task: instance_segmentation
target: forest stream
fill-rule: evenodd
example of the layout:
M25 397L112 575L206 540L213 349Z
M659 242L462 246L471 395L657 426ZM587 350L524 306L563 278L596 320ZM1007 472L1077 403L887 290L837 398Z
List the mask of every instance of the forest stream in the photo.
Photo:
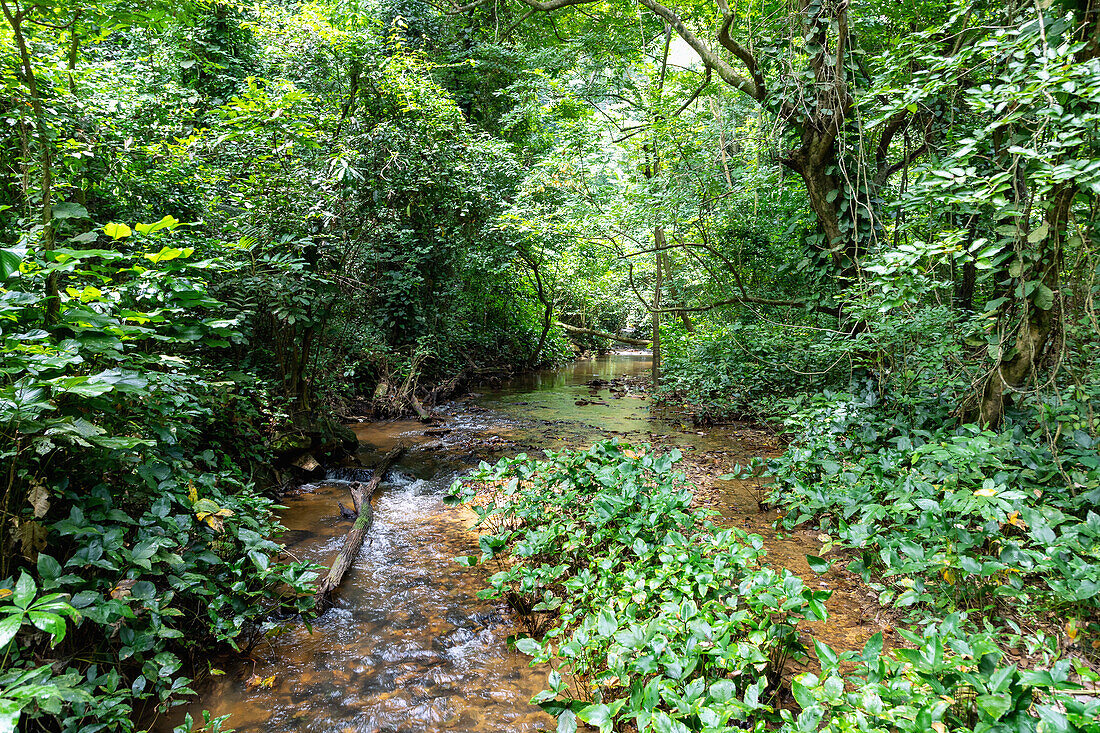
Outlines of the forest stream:
M696 430L672 417L651 416L648 395L636 385L651 365L645 353L620 353L523 376L500 389L472 395L440 408L440 426L405 420L354 424L364 465L373 465L383 453L400 442L411 447L375 496L376 515L368 540L338 594L336 605L312 624L312 632L299 623L260 643L248 658L222 664L224 674L208 677L188 711L199 720L204 709L216 716L232 714L227 724L238 731L361 731L365 733L408 731L534 731L554 728L553 719L528 702L544 685L546 670L528 668L529 658L508 648L507 637L518 630L507 607L476 598L488 569L460 567L453 557L478 553L472 511L443 504L443 495L454 479L482 459L492 462L501 455L585 445L605 437L679 448L686 454L683 467L700 487L700 502L722 511L721 520L766 536L770 559L812 579L803 556L821 549L816 534L776 536L770 527L775 512L761 512L744 483L715 480L738 461L776 449L768 436L743 424ZM299 560L328 564L335 557L352 522L340 516L338 502L349 503L347 484L366 473L359 469L332 469L325 480L302 487L283 498L286 552ZM829 629L814 624L814 635L827 634L832 645L853 649L875 631L862 606L878 608L847 579L833 571Z

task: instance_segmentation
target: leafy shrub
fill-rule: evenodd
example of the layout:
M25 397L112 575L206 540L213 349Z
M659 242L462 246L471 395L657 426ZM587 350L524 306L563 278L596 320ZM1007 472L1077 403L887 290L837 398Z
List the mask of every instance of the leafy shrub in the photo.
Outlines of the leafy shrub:
M670 332L663 335L663 393L665 398L685 402L702 422L732 416L767 413L774 405L775 399L836 384L851 376L851 360L845 357L856 345L847 337L817 333L813 330L780 329L767 325L734 322L714 325L693 334Z
M246 648L273 610L303 611L312 569L280 561L273 501L260 495L248 480L252 467L268 458L264 423L276 414L264 394L227 379L215 384L202 355L240 338L233 322L208 315L219 303L208 294L212 261L193 262L193 248L169 246L162 238L179 224L169 217L153 225L103 227L112 249L20 251L0 262L0 336L5 349L0 368L11 378L0 386L0 452L5 464L4 521L0 526L0 576L23 569L19 580L0 580L0 599L8 593L32 624L15 626L16 614L8 614L4 635L3 714L26 730L134 730L134 705L169 705L190 692L184 671L188 653L221 644ZM51 316L45 280L58 271L67 279ZM47 598L26 606L35 584L25 570L32 569ZM93 230L85 242L104 236Z
M878 731L900 733L933 731L1100 731L1100 701L1065 693L1082 688L1068 680L1073 672L1069 660L1061 660L1037 669L1021 670L1014 664L1007 665L992 633L966 633L964 615L950 614L938 623L927 623L917 632L899 631L910 646L884 654L882 633L874 634L861 653L847 652L838 655L826 646L817 643L817 656L822 665L821 675L805 673L792 682L792 692L801 709L797 716L792 711L783 711L784 731ZM839 670L840 662L859 662L854 673L843 677Z
M585 451L547 452L546 462L522 456L483 466L452 488L452 498L472 503L483 529L481 557L458 558L463 563L492 563L498 567L482 597L507 599L525 617L532 636L517 640L516 647L538 660L558 663L535 702L559 716L559 730L575 730L578 719L606 731L632 725L639 731L727 730L730 725L756 724L772 718L786 659L804 654L796 626L802 618L824 618L824 592L810 591L790 572L761 565L762 541L737 529L719 530L690 508L692 496L673 467L679 452L658 455L646 447L634 449L606 440Z
M856 550L860 558L850 567L868 580L884 578L880 601L905 606L923 604L1004 612L1009 599L1019 608L1038 601L1044 609L1094 618L1100 603L1100 516L1095 509L1100 498L1100 462L1095 455L1098 441L1083 429L1066 430L1054 444L1019 424L994 432L971 425L952 426L941 403L902 406L868 388L861 393L828 394L787 402L792 411L784 423L795 439L787 453L767 464L774 481L772 500L789 509L785 519L789 526L812 520L834 532L837 544Z

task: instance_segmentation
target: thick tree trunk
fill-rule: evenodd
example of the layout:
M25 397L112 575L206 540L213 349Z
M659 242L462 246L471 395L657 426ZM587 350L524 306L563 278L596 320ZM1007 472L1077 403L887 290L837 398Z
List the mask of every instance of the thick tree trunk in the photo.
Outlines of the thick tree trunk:
M844 182L833 172L839 168L834 135L807 128L802 137L802 146L796 151L781 159L782 163L801 177L806 188L808 198L824 239L818 248L827 254L839 278L842 289L858 280L862 252L857 222L846 222L842 205L847 210Z
M327 575L320 583L315 595L315 607L319 612L331 605L333 595L357 556L361 548L373 520L373 510L370 499L389 470L406 450L402 445L388 452L376 468L372 477L364 488L353 483L351 491L354 507L357 517L351 531L347 535L342 549Z
M973 300L976 286L977 276L976 264L972 259L964 263L962 268L961 277L955 280L953 300L955 307L965 311L973 311Z
M1040 255L1027 278L1041 283L1022 303L1023 311L1013 341L1005 340L1001 346L1001 358L982 384L976 411L967 416L976 419L983 426L996 428L1003 418L1004 410L1012 392L1024 386L1038 371L1042 360L1055 337L1060 313L1059 291L1063 241L1068 223L1073 199L1077 192L1076 185L1064 185L1054 192L1043 223L1047 228L1047 234L1040 244Z

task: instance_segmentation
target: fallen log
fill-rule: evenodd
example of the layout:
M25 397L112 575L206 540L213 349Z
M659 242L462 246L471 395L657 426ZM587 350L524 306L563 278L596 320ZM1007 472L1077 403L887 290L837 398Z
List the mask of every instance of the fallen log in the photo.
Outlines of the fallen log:
M344 545L328 573L319 585L315 595L315 608L319 612L331 605L333 594L340 584L359 552L373 520L373 509L371 503L371 497L382 481L385 475L406 450L403 445L390 450L377 466L371 479L364 487L356 482L351 485L351 492L356 518L352 528L345 537Z
M611 340L642 348L648 348L651 344L651 340L641 339L637 339L599 331L593 329L577 327L560 322L555 323L569 334L584 335L592 336Z

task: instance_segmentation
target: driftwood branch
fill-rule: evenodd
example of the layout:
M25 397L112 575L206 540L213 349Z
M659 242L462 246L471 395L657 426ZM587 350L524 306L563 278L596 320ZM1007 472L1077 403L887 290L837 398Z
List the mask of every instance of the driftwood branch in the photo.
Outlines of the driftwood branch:
M631 338L587 328L582 328L563 323L559 321L555 323L569 334L580 335L587 335L616 341L630 345L645 348L650 346L651 342L648 340Z
M405 446L399 446L389 451L376 468L369 482L364 487L355 482L351 487L352 498L357 516L351 530L346 536L343 548L326 576L319 585L315 595L315 607L319 612L331 605L333 595L357 556L373 521L373 510L370 499L389 470L405 451Z

